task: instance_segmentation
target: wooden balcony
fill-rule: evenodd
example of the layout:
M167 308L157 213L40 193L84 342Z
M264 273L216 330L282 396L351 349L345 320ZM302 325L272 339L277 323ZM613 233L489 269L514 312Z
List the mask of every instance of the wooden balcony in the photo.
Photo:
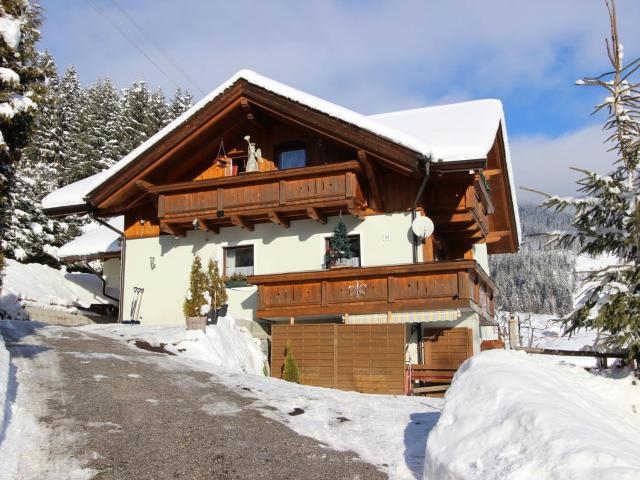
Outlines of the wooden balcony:
M478 173L471 177L462 177L462 181L438 184L428 191L428 209L437 227L437 231L443 238L455 240L464 239L480 239L486 237L489 232L488 215L494 214L494 208L490 194L484 181Z
M358 268L343 268L295 273L251 276L248 281L258 286L257 318L272 319L294 317L312 317L326 315L358 314L451 309L471 309L479 313L486 319L491 319L494 313L493 298L494 284L473 259L442 262L430 262L389 266Z
M234 176L154 186L140 181L138 186L157 197L157 211L162 231L176 235L183 235L185 230L193 228L194 220L201 229L217 232L220 227L238 226L252 231L255 223L272 222L287 228L291 219L311 218L325 224L327 215L345 211L361 217L366 204L360 177L361 171L358 161L340 163L278 171L245 173Z

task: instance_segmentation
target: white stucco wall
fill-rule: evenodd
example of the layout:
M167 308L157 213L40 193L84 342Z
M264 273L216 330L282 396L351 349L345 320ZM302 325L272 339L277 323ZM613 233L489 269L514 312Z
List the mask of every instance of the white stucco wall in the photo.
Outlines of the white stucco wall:
M487 247L486 243L479 243L473 245L473 257L488 275L490 271L489 268Z
M119 258L112 258L104 261L102 265L103 269L103 276L105 279L107 287L119 291L120 287L120 281L121 263Z
M223 264L223 247L249 245L254 245L254 274L269 274L322 269L325 250L325 238L331 234L340 217L329 217L326 226L312 220L292 221L290 228L286 229L272 223L256 224L253 233L237 227L222 228L218 234L190 230L185 238L164 235L159 237L127 240L125 287L123 306L126 320L130 309L134 287L145 288L140 309L140 320L147 324L184 324L182 305L187 288L190 268L194 255L199 254L205 265L210 257ZM361 221L347 213L342 217L350 234L360 234L361 266L391 265L412 262L412 247L410 233L411 215L406 213L370 216ZM229 290L229 313L239 318L252 318L257 299L255 287Z

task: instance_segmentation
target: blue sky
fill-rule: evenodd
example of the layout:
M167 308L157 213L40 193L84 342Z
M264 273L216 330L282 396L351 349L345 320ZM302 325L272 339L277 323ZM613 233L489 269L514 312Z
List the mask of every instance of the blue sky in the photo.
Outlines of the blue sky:
M573 193L575 177L567 170L570 164L606 171L608 162L599 127L603 117L590 117L591 108L603 93L572 85L581 76L602 73L608 66L603 42L609 25L602 0L509 0L321 1L99 0L41 0L46 15L40 47L50 49L61 69L74 64L84 84L109 75L121 88L140 77L171 94L177 83L192 90L197 97L211 90L241 68L247 68L366 114L480 98L500 98L504 103L517 184L565 195ZM628 59L640 55L640 1L618 0L621 36ZM119 27L159 66L159 70L124 37ZM519 192L522 201L538 200L530 194ZM137 30L128 17L142 26L146 35Z

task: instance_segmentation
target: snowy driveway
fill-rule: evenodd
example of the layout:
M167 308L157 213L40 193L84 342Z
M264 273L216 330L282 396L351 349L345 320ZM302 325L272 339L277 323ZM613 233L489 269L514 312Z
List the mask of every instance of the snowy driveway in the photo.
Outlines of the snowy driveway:
M0 435L0 479L49 478L149 479L154 478L215 479L264 478L295 479L387 478L384 474L347 451L335 451L308 437L300 435L254 408L252 400L232 391L214 380L209 373L189 368L184 360L132 348L125 343L73 328L45 327L29 322L0 322L15 367L10 372L9 400L13 405L7 416L9 423Z

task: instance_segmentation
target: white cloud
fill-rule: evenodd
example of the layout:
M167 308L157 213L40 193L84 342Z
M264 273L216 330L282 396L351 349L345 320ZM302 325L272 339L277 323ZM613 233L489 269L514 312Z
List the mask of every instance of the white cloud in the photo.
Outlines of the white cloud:
M429 99L449 95L454 88L458 97L478 96L497 89L507 95L513 88L539 88L557 83L571 63L573 71L590 71L604 66L603 40L607 27L606 12L601 2L578 0L519 2L501 0L440 2L420 0L353 2L333 0L296 2L280 1L259 2L244 0L207 2L184 0L178 6L171 0L132 3L118 0L156 42L208 91L240 68L251 68L282 81L366 113L429 103ZM104 15L91 10L92 2L70 2L62 8L51 0L44 0L48 20L44 24L45 42L64 63L75 63L85 82L109 74L122 86L141 76L169 91L174 87L110 25ZM188 83L110 2L102 2L109 15L180 84ZM621 19L623 35L637 35L635 25L640 9L640 4L625 2ZM380 93L371 98L356 94L361 89Z
M519 187L526 187L540 190L546 193L564 196L576 195L576 180L580 179L580 174L569 167L577 167L605 173L609 171L615 158L613 152L607 152L608 146L603 143L606 136L599 125L594 125L556 137L534 136L518 136L510 139L510 147L513 163L515 182L518 189L517 195L520 203L539 203L544 199L539 195L524 191Z

